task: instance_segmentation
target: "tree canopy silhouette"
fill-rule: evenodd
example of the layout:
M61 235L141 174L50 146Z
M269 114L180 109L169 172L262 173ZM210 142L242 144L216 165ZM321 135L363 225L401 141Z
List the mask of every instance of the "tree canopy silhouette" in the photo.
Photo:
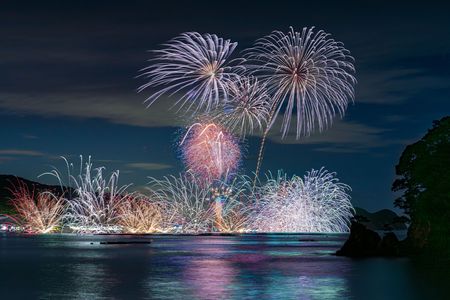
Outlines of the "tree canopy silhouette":
M395 200L395 206L400 207L410 219L411 223L408 234L408 238L414 248L445 249L448 254L450 242L450 120L449 116L433 122L433 126L422 139L415 143L406 147L396 168L397 179L393 182L392 191L402 192L402 195Z

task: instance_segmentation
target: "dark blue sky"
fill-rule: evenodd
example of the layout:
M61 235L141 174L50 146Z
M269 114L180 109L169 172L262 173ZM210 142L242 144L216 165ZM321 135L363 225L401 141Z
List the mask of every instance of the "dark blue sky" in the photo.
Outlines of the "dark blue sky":
M64 155L76 163L79 154L92 155L97 165L105 165L109 171L120 169L122 183L134 182L136 187L145 185L148 176L160 176L178 173L183 167L176 155L177 126L182 124L168 108L173 100L163 99L146 111L142 103L146 94L136 94L136 88L144 81L134 78L150 56L148 51L185 30L214 33L238 42L240 51L251 45L254 40L276 29L287 31L289 26L299 29L305 26L315 26L333 34L334 38L343 41L356 60L357 76L356 99L343 120L337 120L332 128L325 132L299 141L289 137L281 142L278 131L273 131L266 149L263 170L283 169L289 173L302 174L309 169L324 166L329 170L337 172L342 181L351 185L354 205L373 210L391 206L394 196L390 191L395 165L404 147L422 136L433 120L450 114L450 22L448 5L430 1L415 4L410 1L383 4L379 1L275 1L265 4L261 1L214 1L189 3L169 1L122 2L110 1L75 1L71 4L47 1L4 1L0 7L0 115L1 121L0 174L12 174L36 180L37 175L48 170L50 165L64 166L57 156ZM258 140L256 136L250 139L246 147L247 156L243 164L243 173L254 170Z

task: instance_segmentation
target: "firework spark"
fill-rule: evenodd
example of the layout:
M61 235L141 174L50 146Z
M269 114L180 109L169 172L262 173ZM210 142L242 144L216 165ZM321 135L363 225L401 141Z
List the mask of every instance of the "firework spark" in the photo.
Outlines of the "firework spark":
M250 182L246 176L240 176L236 178L229 184L222 182L211 190L214 203L215 218L214 225L215 230L222 232L243 232L248 231L246 227L250 225L249 223L253 205L252 191Z
M201 181L191 173L181 174L177 177L173 176L167 177L161 180L152 178L150 182L152 193L159 202L163 204L164 217L166 226L166 231L188 233L197 233L217 231L222 232L244 232L248 223L252 208L249 193L251 185L247 177L240 176L228 183L221 181L217 181L209 186L204 186L203 182Z
M280 31L275 31L269 35L258 40L253 48L249 49L246 55L249 60L249 70L263 82L267 84L267 88L272 98L272 104L267 127L262 137L255 174L255 184L261 165L266 137L282 108L285 107L283 120L281 125L282 137L285 137L288 133L294 109L296 113L296 136L297 140L302 135L309 135L317 126L320 131L329 126L336 114L343 116L349 101L353 101L355 83L353 59L343 44L332 39L330 35L321 30L314 32L314 27L297 32L292 28L287 34Z
M332 121L335 114L344 115L348 102L354 99L354 86L356 82L354 75L353 58L349 55L349 51L343 47L343 44L332 39L330 35L321 30L315 32L313 28L305 28L300 32L296 32L292 29L286 34L280 31L275 31L269 35L257 41L254 47L247 52L247 57L255 63L249 65L251 72L267 84L268 89L273 97L273 105L275 112L270 125L274 122L276 117L286 102L282 128L283 137L287 134L289 129L292 115L295 107L297 114L297 126L296 137L299 138L303 134L310 134L317 124L319 130L326 128Z
M210 110L217 106L220 100L228 98L228 85L239 77L238 73L243 70L243 66L231 66L230 57L236 47L237 43L219 37L213 34L200 34L196 32L187 32L173 39L164 45L164 49L154 51L157 56L149 61L153 64L142 70L141 76L148 78L148 82L140 87L138 91L150 88L158 90L145 101L150 105L161 96L165 94L173 95L180 92L183 96L177 102L184 106L189 102L188 109L195 105L197 110L202 109Z
M26 232L43 234L44 233L49 233L56 230L56 229L61 223L65 206L65 200L61 197L57 197L50 193L46 192L36 194L34 190L30 191L24 184L19 182L18 186L12 192L13 197L11 201L19 217L20 224Z
M339 182L334 173L331 173L323 169L317 170L313 170L307 173L303 178L296 176L288 178L280 172L275 179L269 174L267 183L260 187L258 192L260 199L257 204L252 220L253 229L260 232L347 232L349 229L349 221L353 214L353 208L350 201L350 197L347 192L351 187Z
M88 232L99 233L117 232L121 229L117 224L118 217L117 213L118 206L127 196L126 191L129 185L118 186L119 171L113 172L107 180L103 175L104 167L101 167L93 169L90 156L86 163L83 163L83 159L80 155L79 175L75 176L71 174L71 170L75 167L64 158L67 168L68 186L74 186L73 194L68 202L68 207L64 217L65 223L73 230L77 232ZM56 168L50 172L42 174L44 175L48 174L56 177L59 181L61 186L65 186L62 175Z
M206 184L216 180L225 180L230 176L234 174L239 165L241 154L239 145L234 137L218 124L210 123L196 123L189 127L180 144L182 151L184 161L187 166L188 170L196 176L201 178Z
M163 231L163 219L164 221L163 211L164 207L160 203L153 201L142 195L134 194L128 194L118 206L118 217L117 224L122 227L125 232L132 233L154 233Z
M251 76L249 77L242 77L234 82L230 86L230 96L229 100L223 104L223 108L218 110L215 117L223 124L232 131L236 132L243 138L257 130L261 130L266 127L266 123L269 118L271 101L265 84L260 83L255 77Z
M165 221L169 230L176 232L191 233L207 232L211 231L213 220L213 210L210 192L207 188L203 187L200 181L192 174L181 174L177 177L173 176L165 177L162 180L151 178L150 185L150 189L155 196L160 202L165 204L164 207Z

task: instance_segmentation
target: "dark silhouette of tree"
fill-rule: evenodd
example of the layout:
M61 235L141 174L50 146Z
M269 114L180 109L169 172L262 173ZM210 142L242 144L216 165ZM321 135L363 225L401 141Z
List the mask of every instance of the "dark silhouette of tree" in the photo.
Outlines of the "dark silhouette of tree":
M401 196L395 200L395 206L400 207L412 222L408 232L408 238L414 248L421 249L444 250L449 254L450 242L450 117L445 117L438 121L434 121L432 127L422 139L415 143L406 147L396 168L397 179L393 182L392 191L402 192Z

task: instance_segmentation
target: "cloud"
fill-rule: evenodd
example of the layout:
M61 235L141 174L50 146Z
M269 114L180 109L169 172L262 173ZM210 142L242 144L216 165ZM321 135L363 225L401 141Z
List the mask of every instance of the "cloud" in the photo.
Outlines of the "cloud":
M62 93L37 95L15 94L0 94L0 109L10 113L24 113L47 117L100 118L112 123L146 127L150 127L179 126L183 123L181 118L177 117L176 108L171 109L174 103L175 97L158 99L150 108L146 109L143 101L146 95L136 95L132 93L119 95L99 94L97 93L88 92L84 93L70 93L66 94Z
M394 114L390 115L385 115L383 119L387 122L395 123L398 122L402 122L406 120L408 120L408 116L404 115L401 115Z
M24 134L21 136L25 139L39 139L39 137L35 135L28 134Z
M278 129L281 121L278 120L267 138L274 143L287 144L294 144L317 145L316 151L338 153L350 153L365 152L373 148L385 147L394 144L404 144L406 140L388 139L384 136L390 129L375 127L356 122L350 122L342 120L336 120L330 128L322 132L316 132L308 137L303 137L297 140L295 137L295 127L292 125L288 136L283 139Z
M14 149L5 149L1 150L0 148L0 155L4 155L21 156L44 156L45 154L41 152L32 150Z
M444 76L439 76L420 68L408 69L391 67L389 68L377 69L358 72L358 83L356 87L356 103L383 104L399 104L404 102L421 92L425 90L448 89L448 82L449 78Z
M131 163L124 165L129 168L130 168L146 170L153 170L151 171L157 170L161 170L170 169L174 167L171 165L159 163L151 163L141 162L137 162L135 163Z
M48 94L40 96L9 94L0 94L0 109L6 110L12 113L26 113L48 117L99 118L112 123L144 127L176 127L186 125L183 119L177 116L176 108L172 108L176 97L159 99L150 108L146 109L142 101L145 96L132 94L126 95L100 95L87 91L85 93L59 94ZM321 133L315 133L309 137L304 137L299 140L295 140L295 124L291 124L291 131L287 137L282 140L279 130L282 116L279 116L268 137L273 142L287 144L300 144L323 145L316 151L341 152L358 152L377 147L381 147L398 142L385 140L382 136L388 129L375 127L352 121L336 120L330 128ZM171 166L160 164L141 164L137 163L129 167L150 170L162 170ZM393 116L391 121L399 121L401 117Z
M5 156L0 156L0 164L7 162L16 160L16 158Z

